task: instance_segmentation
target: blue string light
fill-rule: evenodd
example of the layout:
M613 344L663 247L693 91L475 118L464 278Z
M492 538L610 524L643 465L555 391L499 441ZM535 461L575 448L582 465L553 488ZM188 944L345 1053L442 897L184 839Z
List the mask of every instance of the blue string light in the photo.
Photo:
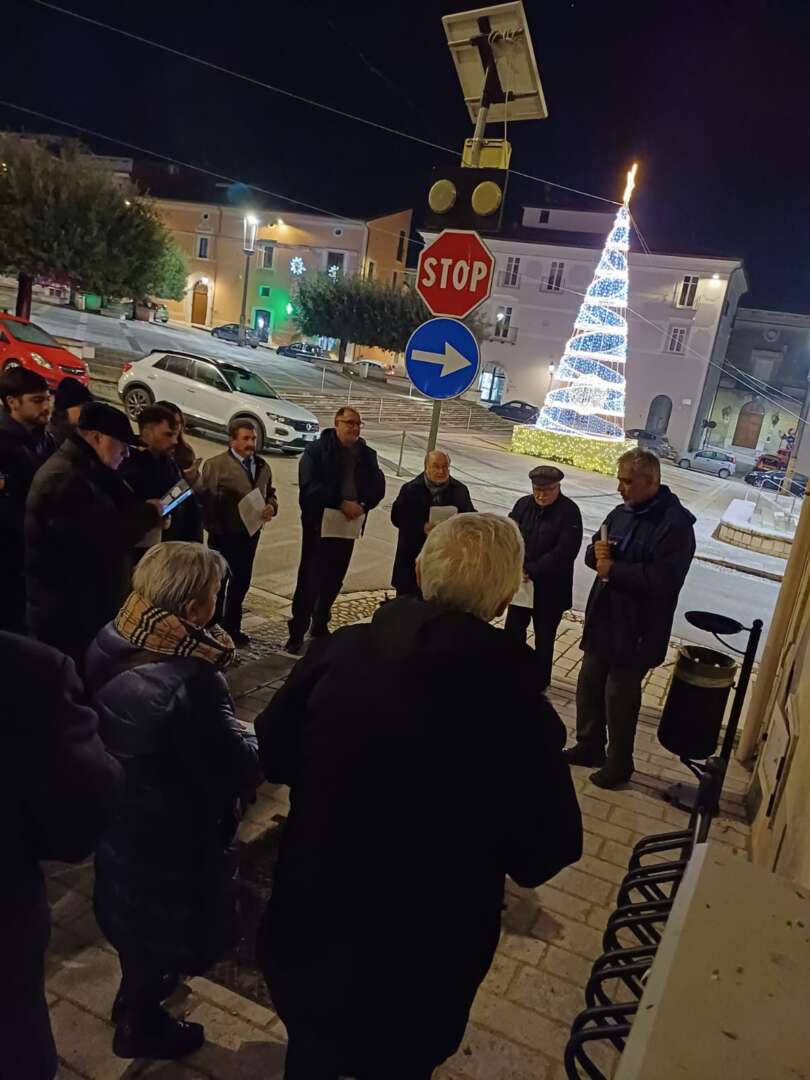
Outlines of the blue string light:
M568 342L536 425L540 429L558 434L614 441L624 441L623 425L626 383L624 373L627 355L627 325L625 311L627 306L629 277L627 260L630 222L628 206L623 204L608 236L593 278L574 322L574 333Z

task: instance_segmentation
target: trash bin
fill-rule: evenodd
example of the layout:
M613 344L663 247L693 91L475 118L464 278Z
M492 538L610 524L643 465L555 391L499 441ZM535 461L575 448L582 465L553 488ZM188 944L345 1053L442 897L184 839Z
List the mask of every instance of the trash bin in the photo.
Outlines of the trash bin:
M703 760L715 753L729 694L734 682L737 666L735 660L726 654L702 646L687 645L680 648L671 685L658 728L658 740L665 748L681 758Z

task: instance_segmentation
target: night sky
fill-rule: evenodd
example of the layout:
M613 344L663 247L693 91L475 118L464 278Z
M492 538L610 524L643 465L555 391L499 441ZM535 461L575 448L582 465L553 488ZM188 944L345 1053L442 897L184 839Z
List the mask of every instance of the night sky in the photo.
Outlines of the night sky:
M640 161L640 182L633 210L648 243L656 251L743 257L751 286L743 305L810 313L810 152L810 4L805 0L684 0L613 3L524 0L551 117L509 127L515 169L608 197L620 198L624 171L634 157ZM448 159L439 152L331 115L23 0L6 0L0 97L338 213L365 217L423 203L431 167ZM458 150L471 130L439 21L443 14L475 3L410 0L400 3L317 0L211 3L176 0L120 0L116 3L64 0L65 7L285 88ZM544 185L511 178L511 200L550 205L578 205ZM67 134L71 130L0 106L0 127ZM123 145L84 138L96 152L132 155Z

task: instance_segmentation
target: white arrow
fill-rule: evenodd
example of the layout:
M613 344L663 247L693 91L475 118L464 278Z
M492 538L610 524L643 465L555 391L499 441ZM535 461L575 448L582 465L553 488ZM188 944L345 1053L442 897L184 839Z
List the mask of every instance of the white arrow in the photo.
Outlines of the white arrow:
M472 365L472 361L468 359L455 349L450 342L446 342L442 353L437 353L414 349L411 355L413 360L442 365L441 378Z

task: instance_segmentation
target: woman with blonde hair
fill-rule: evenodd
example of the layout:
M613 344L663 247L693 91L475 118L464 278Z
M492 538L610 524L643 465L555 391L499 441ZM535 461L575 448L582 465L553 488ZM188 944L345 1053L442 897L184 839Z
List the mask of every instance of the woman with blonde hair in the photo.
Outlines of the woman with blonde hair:
M133 590L115 620L104 626L89 649L85 668L105 747L124 766L125 790L112 823L97 851L94 906L99 926L118 953L123 977L113 1008L115 1054L121 1057L178 1058L198 1048L205 1041L202 1026L175 1020L161 1005L183 975L200 974L217 961L236 935L236 896L238 799L251 795L260 778L255 739L235 717L233 702L222 671L234 660L234 644L220 627L209 628L226 564L220 554L194 542L165 542L148 550L133 575Z

